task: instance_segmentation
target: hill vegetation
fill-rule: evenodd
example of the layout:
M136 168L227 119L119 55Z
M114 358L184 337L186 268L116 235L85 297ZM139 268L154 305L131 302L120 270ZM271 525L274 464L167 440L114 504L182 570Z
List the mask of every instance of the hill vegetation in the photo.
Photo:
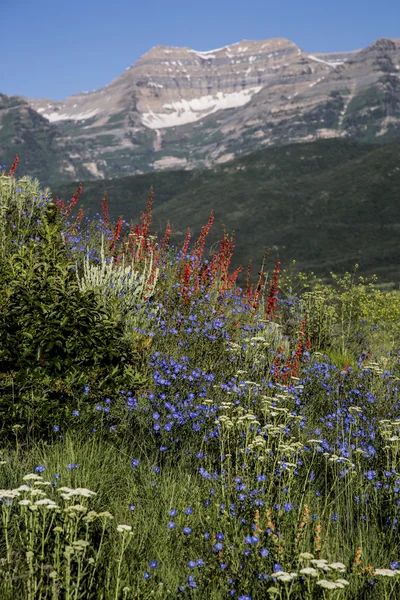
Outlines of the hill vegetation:
M208 170L184 171L167 171L114 180L84 182L80 204L91 219L98 211L106 189L112 219L122 215L128 222L139 218L143 197L153 184L155 195L153 219L155 229L162 232L170 220L177 245L182 244L189 226L196 237L213 209L215 220L208 239L210 245L217 243L224 223L227 230L235 233L235 252L232 264L234 268L243 265L245 271L249 259L259 266L265 251L269 248L287 264L294 258L300 270L310 271L327 281L331 270L341 274L359 264L359 274L366 276L376 273L382 283L392 283L400 277L400 247L398 243L398 232L400 225L400 206L398 199L400 184L400 141L377 146L342 140L322 140L317 142L265 149ZM60 184L56 187L59 197L70 198L79 184ZM243 275L237 280L243 284Z

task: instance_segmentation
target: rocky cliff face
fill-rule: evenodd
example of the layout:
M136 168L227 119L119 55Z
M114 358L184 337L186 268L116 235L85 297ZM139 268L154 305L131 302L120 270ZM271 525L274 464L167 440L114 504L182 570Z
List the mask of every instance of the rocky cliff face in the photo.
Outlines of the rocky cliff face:
M245 41L204 53L187 48L156 46L104 88L71 96L63 102L0 96L0 164L9 164L17 151L39 161L41 165L37 174L46 183L63 180L111 178L170 168L206 168L267 146L332 137L347 137L376 142L400 137L400 40L381 39L365 49L331 54L308 54L287 39L280 38L262 41Z

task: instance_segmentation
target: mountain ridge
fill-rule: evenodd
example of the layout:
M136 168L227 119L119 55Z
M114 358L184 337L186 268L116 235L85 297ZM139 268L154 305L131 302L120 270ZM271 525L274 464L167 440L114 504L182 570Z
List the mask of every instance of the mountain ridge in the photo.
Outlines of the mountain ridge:
M396 38L379 38L366 48L345 52L309 54L285 37L259 41L245 40L210 51L199 51L186 47L154 46L121 74L105 86L91 92L75 94L62 101L0 95L0 164L10 164L17 149L28 171L47 184L64 179L106 179L176 168L186 169L209 168L265 147L333 138L348 138L367 142L400 139L400 41Z

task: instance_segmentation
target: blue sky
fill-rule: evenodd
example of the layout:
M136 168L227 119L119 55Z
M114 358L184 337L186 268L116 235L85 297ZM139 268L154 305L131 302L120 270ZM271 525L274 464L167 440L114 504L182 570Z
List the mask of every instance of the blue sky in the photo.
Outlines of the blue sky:
M103 87L156 45L187 46L196 50L209 50L244 40L263 40L275 37L286 37L308 52L330 52L356 49L367 46L380 37L400 38L400 0L374 0L370 3L360 0L216 0L72 0L63 3L57 0L2 0L0 13L2 22L0 41L1 68L0 73L0 93L58 100L63 100L66 96Z

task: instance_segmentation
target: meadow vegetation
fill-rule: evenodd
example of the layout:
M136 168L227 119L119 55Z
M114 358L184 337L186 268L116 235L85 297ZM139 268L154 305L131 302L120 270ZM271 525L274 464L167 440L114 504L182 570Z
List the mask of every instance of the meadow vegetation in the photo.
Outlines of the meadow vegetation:
M331 276L329 284L268 252L255 279L249 264L242 288L236 282L241 269L231 270L234 238L224 230L219 243L207 252L207 237L215 219L211 213L197 240L188 231L184 242L175 248L169 222L162 238L151 235L153 191L138 223L110 222L106 196L100 218L83 221L83 211L69 221L83 187L66 204L30 177L16 178L17 159L9 170L0 172L0 597L5 600L66 600L171 599L181 598L254 600L277 599L394 599L400 596L399 540L400 462L400 304L397 292L386 292L354 272Z

